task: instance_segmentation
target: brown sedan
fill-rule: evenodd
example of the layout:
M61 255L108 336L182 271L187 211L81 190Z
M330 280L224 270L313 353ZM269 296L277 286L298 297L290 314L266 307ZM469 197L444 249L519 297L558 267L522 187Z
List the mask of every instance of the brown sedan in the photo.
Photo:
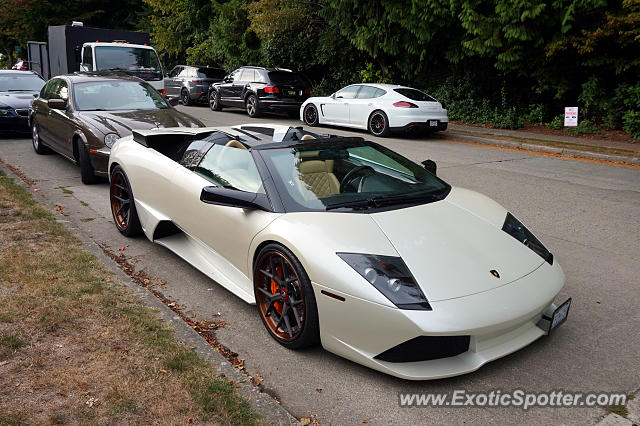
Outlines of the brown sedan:
M82 182L86 184L94 183L98 177L107 177L108 160L111 146L120 138L130 135L133 129L146 129L168 127L204 127L203 122L176 110L149 84L135 77L80 74L74 74L55 77L48 81L32 105L31 123L33 146L37 154L44 154L52 149L80 165Z

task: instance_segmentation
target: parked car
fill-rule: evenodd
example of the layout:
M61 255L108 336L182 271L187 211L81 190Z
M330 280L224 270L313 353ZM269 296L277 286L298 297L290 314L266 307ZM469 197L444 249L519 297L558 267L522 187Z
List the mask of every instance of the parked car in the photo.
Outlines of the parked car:
M140 234L169 249L246 302L255 305L267 332L280 344L292 350L320 343L328 350L363 365L399 377L416 380L440 378L472 372L488 362L507 355L550 333L567 319L571 299L557 305L553 302L566 281L563 270L548 249L520 222L500 204L476 192L451 186L435 175L435 163L426 161L423 167L378 144L357 137L321 136L293 126L253 124L216 129L154 129L134 132L114 145L109 164L111 209L116 228L127 237Z
M166 92L166 96L175 97L179 97L184 105L188 105L194 102L208 102L208 93L210 85L213 83L222 81L226 75L225 71L218 68L178 65L171 70L166 77L164 81L164 87Z
M146 129L162 127L204 127L203 123L192 117L176 110L148 83L136 77L126 76L108 76L97 74L78 73L54 77L43 87L39 97L34 101L31 119L32 139L34 150L39 154L45 154L51 149L80 165L82 182L86 184L94 183L98 177L108 177L107 168L110 149L119 138L130 135L133 129Z
M448 125L448 115L442 104L429 95L417 89L403 86L386 84L355 84L346 87L327 97L315 97L307 99L300 110L300 119L310 126L322 124L341 126L368 130L372 135L384 137L388 135L393 131L405 131L415 129L424 129L430 131L441 131L446 129Z
M226 107L236 107L245 108L250 117L259 117L262 112L269 111L287 112L291 117L297 117L300 107L310 94L310 83L306 77L299 73L284 69L276 68L266 68L247 66L236 69L221 82L212 84L208 94L210 108L215 111L219 111Z
M35 73L30 71L0 70L0 131L29 132L29 114L31 105L37 95L45 83L45 80Z
M29 62L22 60L20 60L14 64L11 69L14 70L29 70L28 63Z

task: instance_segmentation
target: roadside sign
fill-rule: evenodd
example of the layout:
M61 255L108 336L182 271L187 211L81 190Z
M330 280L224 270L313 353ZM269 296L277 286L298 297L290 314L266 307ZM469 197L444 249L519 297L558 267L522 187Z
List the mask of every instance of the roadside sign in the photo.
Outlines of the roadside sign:
M570 127L574 127L578 125L578 107L565 107L564 127L565 126Z

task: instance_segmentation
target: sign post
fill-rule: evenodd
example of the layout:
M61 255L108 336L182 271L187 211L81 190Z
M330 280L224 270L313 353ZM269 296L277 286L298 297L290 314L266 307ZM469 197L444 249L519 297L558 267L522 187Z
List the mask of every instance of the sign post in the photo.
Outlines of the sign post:
M565 107L564 126L567 127L574 127L578 125L578 107Z

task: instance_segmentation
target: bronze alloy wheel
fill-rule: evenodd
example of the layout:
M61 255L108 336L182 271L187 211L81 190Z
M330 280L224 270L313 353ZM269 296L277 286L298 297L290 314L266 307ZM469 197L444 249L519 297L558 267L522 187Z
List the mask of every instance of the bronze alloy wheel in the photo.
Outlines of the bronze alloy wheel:
M137 213L134 199L130 184L124 171L121 166L116 165L111 172L110 195L110 201L113 219L119 232L128 237L132 237L142 233L142 228Z
M317 317L315 302L309 307L309 301L314 299L312 294L307 294L305 289L308 284L308 291L312 293L308 279L295 263L300 263L291 259L274 245L271 245L262 250L255 265L254 282L256 301L263 322L270 333L279 343L291 348L313 345L316 339ZM310 320L310 324L305 324L306 320Z
M113 172L111 177L110 194L111 208L114 220L117 226L120 231L127 229L130 220L131 210L131 194L123 170L118 168Z

